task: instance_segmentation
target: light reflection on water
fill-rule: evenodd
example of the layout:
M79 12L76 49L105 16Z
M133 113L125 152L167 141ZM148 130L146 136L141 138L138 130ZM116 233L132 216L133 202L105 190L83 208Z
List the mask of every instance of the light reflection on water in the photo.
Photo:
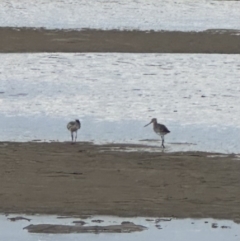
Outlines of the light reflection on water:
M97 225L91 220L102 220L102 223L97 223L98 226L113 225L120 224L124 221L132 222L136 224L145 226L148 229L141 232L127 233L111 233L91 234L93 233L85 234L37 234L29 233L25 230L23 228L31 224L51 224L74 225L72 222L81 220L77 218L63 218L59 219L55 216L34 215L34 216L25 215L23 216L32 220L30 221L23 220L12 222L6 217L1 214L0 219L1 230L0 237L3 240L36 241L34 240L51 241L56 240L67 241L65 240L72 241L81 239L89 241L98 239L99 240L121 240L138 241L155 240L159 239L169 241L178 241L193 240L200 241L204 240L221 241L232 241L239 240L240 230L239 225L229 220L199 219L169 219L172 221L162 221L158 222L156 218L146 218L142 217L132 218L124 218L109 216L97 216L84 219L82 221L86 222L88 226ZM20 215L12 215L9 217L15 217ZM216 228L211 227L215 224Z
M33 139L66 141L71 138L66 129L67 122L78 117L82 122L82 128L79 133L79 141L93 141L97 143L110 142L129 142L156 145L161 143L151 141L145 142L139 140L148 139L158 139L151 127L142 128L153 117L157 117L159 121L167 126L171 132L166 138L167 151L191 150L214 151L228 153L240 153L239 135L240 123L239 119L240 113L239 103L240 91L239 79L240 61L240 55L172 54L60 54L2 54L0 61L0 125L5 128L0 128L0 140L28 141Z
M173 1L163 0L113 0L100 0L96 1L76 0L72 1L64 0L59 1L37 0L33 1L25 0L17 1L19 0L0 0L0 26L37 27L67 29L71 28L80 29L84 28L105 29L122 29L163 30L199 31L209 29L240 29L240 1L235 1L193 0L177 0Z
M165 140L166 152L186 151L203 151L225 153L240 153L240 146L238 141L240 138L240 128L220 126L213 127L205 125L180 125L177 123L171 123L168 126L171 131L171 133L165 136ZM127 120L113 122L109 121L97 121L91 117L85 117L81 119L82 127L78 133L78 141L92 141L97 144L112 143L136 143L151 146L155 147L149 151L162 151L160 137L153 132L152 127L144 128L144 121ZM0 125L5 127L0 130L0 141L30 141L34 140L43 141L70 141L71 139L70 134L66 128L67 118L50 118L45 116L33 117L23 117L19 116L15 117L10 117L0 116Z

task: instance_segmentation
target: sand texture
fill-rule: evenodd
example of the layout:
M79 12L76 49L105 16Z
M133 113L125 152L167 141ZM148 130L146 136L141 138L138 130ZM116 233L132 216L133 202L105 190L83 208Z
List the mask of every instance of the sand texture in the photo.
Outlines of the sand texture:
M4 53L41 52L117 52L140 53L214 53L235 54L240 53L240 37L236 32L228 30L215 30L200 32L180 32L163 31L159 32L149 31L125 31L111 30L107 31L101 30L95 30L87 29L82 31L68 30L50 30L42 29L20 28L2 28L0 30L0 52Z
M208 153L191 152L175 153L125 152L126 145L115 144L111 145L94 145L90 143L78 143L74 145L67 143L6 143L0 143L0 195L1 201L0 212L7 213L35 213L69 215L103 215L171 217L207 217L240 220L240 162L238 157L234 155L215 155ZM112 151L112 147L118 148L120 151Z

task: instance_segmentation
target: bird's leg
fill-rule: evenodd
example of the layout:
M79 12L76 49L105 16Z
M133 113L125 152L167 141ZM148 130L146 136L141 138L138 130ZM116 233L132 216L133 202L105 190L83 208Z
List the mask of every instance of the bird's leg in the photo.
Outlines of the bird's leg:
M162 140L162 147L165 148L164 143L164 136L161 136Z
M77 132L76 130L75 141L76 143L77 137Z
M71 133L72 143L73 141L73 132L71 132Z

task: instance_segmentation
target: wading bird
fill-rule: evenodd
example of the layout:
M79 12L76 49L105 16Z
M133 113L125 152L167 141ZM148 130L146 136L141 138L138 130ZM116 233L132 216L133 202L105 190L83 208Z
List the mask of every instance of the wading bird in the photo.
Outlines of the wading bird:
M75 136L75 143L77 139L77 133L78 129L82 128L81 127L81 124L79 120L77 119L74 121L72 121L67 124L67 129L71 132L72 144L73 142L73 135L74 131L76 133Z
M164 135L169 134L167 133L171 133L170 132L166 126L162 124L158 123L157 124L157 119L155 118L153 118L148 124L143 127L145 127L151 124L152 122L153 124L153 129L155 133L161 136L162 142L162 147L165 148L164 143Z

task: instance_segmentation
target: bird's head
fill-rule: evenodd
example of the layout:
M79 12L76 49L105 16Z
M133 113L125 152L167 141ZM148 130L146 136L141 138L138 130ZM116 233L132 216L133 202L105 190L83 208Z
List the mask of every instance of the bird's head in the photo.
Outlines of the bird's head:
M157 123L157 119L156 118L152 118L150 122L150 123L147 124L143 127L145 127L151 124L152 122L153 124Z

